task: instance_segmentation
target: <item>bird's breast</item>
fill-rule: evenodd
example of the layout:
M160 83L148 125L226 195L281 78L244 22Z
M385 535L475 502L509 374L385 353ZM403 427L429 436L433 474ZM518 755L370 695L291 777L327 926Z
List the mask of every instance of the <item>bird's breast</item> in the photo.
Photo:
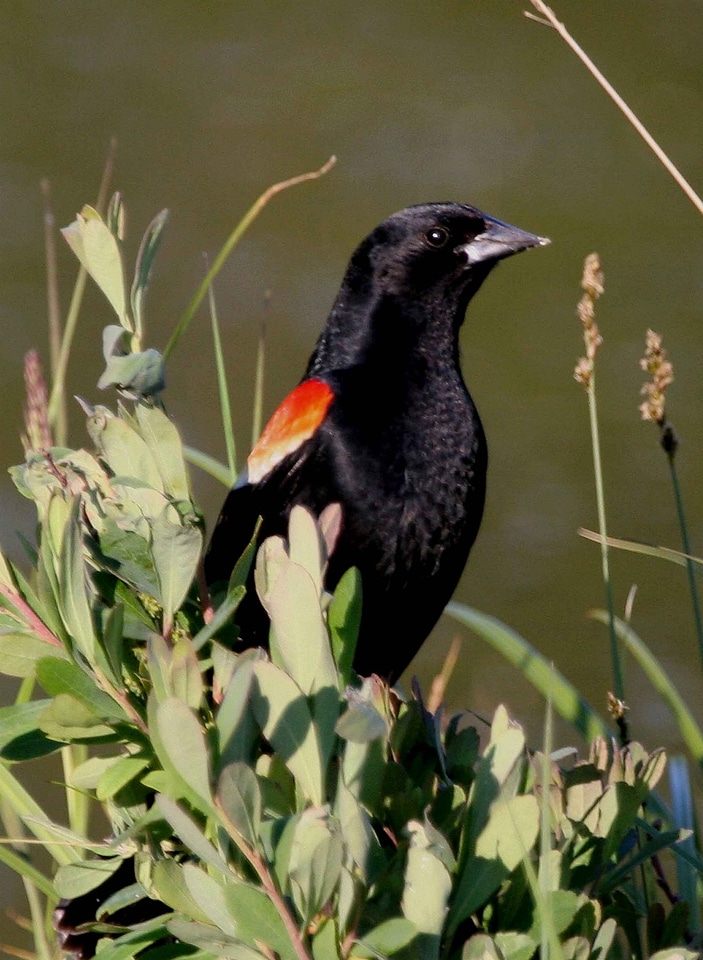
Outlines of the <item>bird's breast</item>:
M392 583L409 576L419 581L436 575L446 558L468 553L481 519L485 493L486 448L479 417L471 400L462 385L444 395L436 390L403 403L402 415L386 417L381 396L371 406L357 406L352 415L344 408L326 440L337 495L344 512L345 541L353 546L350 552L360 555L344 557L347 562L368 564L370 555L376 569Z

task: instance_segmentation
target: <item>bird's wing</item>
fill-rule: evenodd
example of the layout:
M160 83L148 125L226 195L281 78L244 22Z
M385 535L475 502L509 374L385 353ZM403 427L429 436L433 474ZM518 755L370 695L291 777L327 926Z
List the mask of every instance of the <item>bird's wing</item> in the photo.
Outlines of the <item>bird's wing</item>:
M291 505L298 498L300 484L305 482L300 473L306 458L307 442L311 441L326 417L334 396L334 390L324 381L314 378L301 382L276 409L247 460L247 466L226 499L214 529L205 559L205 574L209 584L228 580L235 563L253 536L258 516L264 516L264 523L260 531L260 539L275 533L285 534L287 515Z
M314 378L303 381L293 390L275 411L247 459L246 481L251 484L257 484L266 478L283 459L293 453L314 434L324 419L334 396L332 388L324 381Z

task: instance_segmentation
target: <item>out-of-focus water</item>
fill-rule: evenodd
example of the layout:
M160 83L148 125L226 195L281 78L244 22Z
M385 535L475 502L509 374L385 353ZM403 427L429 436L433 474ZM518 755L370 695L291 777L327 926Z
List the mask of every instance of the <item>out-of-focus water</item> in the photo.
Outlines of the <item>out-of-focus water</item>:
M607 635L585 613L604 602L598 550L575 533L596 523L586 400L571 371L582 345L574 313L584 255L598 249L606 271L606 292L597 313L605 339L596 374L610 532L679 547L666 462L653 427L638 422L639 359L647 326L662 332L677 371L668 409L682 441L678 460L695 553L703 552L702 437L703 221L554 32L522 18L524 3L408 0L284 3L29 1L4 5L0 14L0 384L3 390L0 457L7 466L21 458L22 355L34 345L47 357L40 177L51 179L57 222L64 225L95 195L109 138L120 140L115 183L126 195L132 256L150 216L166 205L173 213L149 301L148 344L163 347L203 273L202 252L214 254L251 201L269 183L318 166L334 152L339 164L325 179L278 196L261 216L216 281L242 459L249 440L256 337L263 321L268 331L266 406L268 413L299 377L353 247L384 216L405 205L428 200L467 199L500 218L554 238L552 246L501 265L473 304L462 335L465 373L484 420L492 452L485 522L457 597L506 621L538 646L601 709L611 684ZM694 0L659 3L560 0L557 12L694 183L703 184L703 8ZM640 585L632 621L700 716L701 672L683 569L639 557L615 555L612 562L618 610L633 582ZM203 310L170 362L166 403L188 442L223 459L209 323ZM450 704L488 714L504 700L538 743L545 706L516 673L476 639L467 636L449 691ZM92 289L87 297L70 369L71 391L96 402L101 329L111 318L107 303ZM675 725L635 666L627 667L632 732L647 744L679 747ZM0 543L18 557L16 530L32 535L34 518L7 478L0 480ZM437 629L412 668L425 682L440 664L457 627L447 619ZM196 473L197 497L212 522L225 491ZM69 251L60 249L61 295L66 309L75 268ZM71 416L73 443L87 442L77 406ZM20 885L5 879L0 899L20 903ZM36 769L34 788L43 791L44 770Z

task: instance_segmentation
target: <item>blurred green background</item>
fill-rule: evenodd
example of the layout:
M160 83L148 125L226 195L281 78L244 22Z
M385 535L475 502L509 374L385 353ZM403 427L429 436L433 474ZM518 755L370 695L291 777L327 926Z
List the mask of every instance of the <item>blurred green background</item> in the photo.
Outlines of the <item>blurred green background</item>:
M298 380L354 245L383 217L408 204L431 200L462 199L518 226L553 237L553 246L500 266L474 302L462 335L465 375L484 419L491 452L487 513L457 598L505 620L540 648L602 710L611 681L607 633L584 615L604 602L598 548L576 536L578 526L596 526L586 399L571 372L582 347L575 312L584 255L596 249L603 259L607 287L597 315L605 340L598 363L598 387L610 533L678 547L667 465L654 427L639 422L640 358L648 325L662 333L676 370L668 410L682 441L678 460L695 553L703 553L702 436L703 223L694 209L555 33L522 17L526 1L386 0L271 2L28 0L0 8L0 387L2 391L1 461L7 466L21 459L22 357L33 346L47 359L41 177L51 180L57 223L65 226L96 193L109 138L119 138L115 184L125 195L131 256L148 221L163 206L173 211L149 299L148 345L162 349L203 274L203 251L213 255L250 203L270 183L319 166L334 152L339 162L327 178L280 195L267 208L224 269L216 284L242 462L249 442L256 343L262 322L267 328L266 415ZM557 12L695 185L703 186L703 6L696 0L560 0ZM632 583L640 585L632 621L700 716L701 671L683 569L640 557L614 555L612 563L618 612ZM208 317L203 310L170 360L165 403L188 442L224 460ZM467 637L448 694L450 706L488 714L504 700L538 745L545 706L515 671L474 638ZM112 314L98 291L89 290L69 371L70 392L99 402L100 333ZM678 746L676 727L636 669L627 669L631 731L648 746ZM22 554L15 531L32 536L33 516L6 476L0 478L0 543L14 558ZM445 619L411 668L426 685L459 629ZM196 496L212 524L225 491L215 483L195 472ZM64 312L72 289L76 264L62 244L59 261ZM0 873L0 901L21 904L20 884ZM88 443L78 405L71 410L71 442ZM45 770L36 769L35 790L50 790ZM10 702L13 686L1 687L2 702Z

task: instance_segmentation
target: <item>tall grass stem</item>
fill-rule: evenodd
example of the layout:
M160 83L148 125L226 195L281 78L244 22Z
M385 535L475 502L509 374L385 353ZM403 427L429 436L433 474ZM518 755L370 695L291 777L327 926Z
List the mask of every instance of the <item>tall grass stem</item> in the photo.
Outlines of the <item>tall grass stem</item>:
M613 679L617 700L624 701L624 680L615 628L615 617L612 586L610 573L604 489L595 386L595 369L587 389L592 448L597 510L601 550L602 572L604 582L608 615Z
M703 621L697 584L695 565L691 557L690 541L683 500L676 467L674 453L669 453L668 458L677 513L682 541L683 551L687 556L686 561L686 566L700 657L703 666Z
M233 427L229 394L219 326L219 320L213 286L209 287L209 303L211 319L213 343L217 374L218 392L225 445L230 476L230 485L234 484L237 475L236 452L236 446Z
M192 298L166 346L163 353L165 362L185 332L204 298L212 282L226 261L229 255L249 227L268 203L277 193L306 181L318 179L329 171L337 160L333 155L322 167L315 171L308 172L274 184L262 193L234 228L215 258L212 265Z

